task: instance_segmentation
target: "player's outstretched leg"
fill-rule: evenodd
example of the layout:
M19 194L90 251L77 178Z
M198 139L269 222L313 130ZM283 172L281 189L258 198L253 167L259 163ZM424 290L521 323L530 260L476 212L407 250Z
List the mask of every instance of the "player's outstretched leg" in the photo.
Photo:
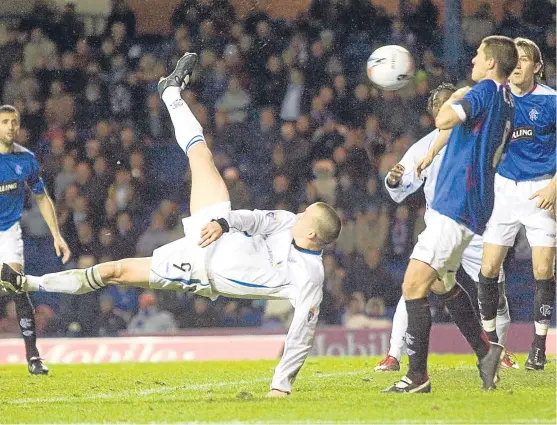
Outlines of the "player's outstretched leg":
M103 288L107 285L122 285L149 288L149 279L151 267L151 257L126 259L104 263L84 269L76 269L40 276L22 275L5 263L0 265L0 286L9 292L20 294L24 292L42 291L77 295L86 293ZM178 282L174 286L170 285L163 289L187 290L182 283Z
M229 201L229 195L228 190L222 178L213 161L213 157L204 139L202 127L182 98L180 93L189 83L190 78L197 62L197 55L193 53L187 53L179 59L175 69L169 76L160 80L158 86L159 93L167 108L173 123L177 142L188 157L192 175L192 182L190 202L190 214L192 215L204 208L216 204Z
M374 369L376 371L396 371L400 370L400 360L404 349L405 341L404 340L408 324L408 318L405 301L403 297L401 297L397 305L393 319L389 350L386 356Z

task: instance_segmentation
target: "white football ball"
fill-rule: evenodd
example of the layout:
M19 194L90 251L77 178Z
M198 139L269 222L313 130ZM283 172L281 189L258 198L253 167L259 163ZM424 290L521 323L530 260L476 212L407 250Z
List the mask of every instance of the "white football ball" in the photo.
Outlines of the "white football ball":
M388 45L376 49L369 57L367 63L367 75L371 82L376 85L385 90L398 90L405 86L414 76L414 63L411 54L403 47L396 45Z

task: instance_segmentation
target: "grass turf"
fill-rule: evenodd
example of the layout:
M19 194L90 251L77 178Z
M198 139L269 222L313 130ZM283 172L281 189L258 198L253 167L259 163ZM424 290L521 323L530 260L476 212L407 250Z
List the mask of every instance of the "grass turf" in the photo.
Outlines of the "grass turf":
M0 366L0 423L139 423L214 422L285 423L517 423L556 423L556 379L554 358L544 372L526 372L523 367L525 355L519 356L521 370L502 370L498 391L480 391L480 381L473 356L442 355L430 357L430 375L433 387L432 394L383 394L379 391L393 383L402 373L372 372L378 358L347 357L343 358L309 358L299 375L292 395L284 399L264 399L276 361L201 362L142 364L52 365L50 375L46 377L29 376L24 366Z

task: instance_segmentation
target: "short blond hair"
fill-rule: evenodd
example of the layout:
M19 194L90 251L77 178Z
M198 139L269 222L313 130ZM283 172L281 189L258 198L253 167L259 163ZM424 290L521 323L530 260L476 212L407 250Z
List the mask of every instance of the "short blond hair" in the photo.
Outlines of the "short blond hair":
M324 202L318 202L314 204L319 210L319 215L316 219L316 226L315 231L317 239L321 242L323 246L327 245L335 241L339 236L342 226L341 219L333 207Z

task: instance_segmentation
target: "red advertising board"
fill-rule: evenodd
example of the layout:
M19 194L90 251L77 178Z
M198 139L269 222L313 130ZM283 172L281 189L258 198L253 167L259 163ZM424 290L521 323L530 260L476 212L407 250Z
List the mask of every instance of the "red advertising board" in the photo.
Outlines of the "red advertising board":
M202 331L197 330L184 335L174 335L139 337L99 338L83 338L39 339L39 347L42 355L48 363L109 363L132 362L196 361L211 360L276 359L281 355L285 333L264 334L262 330L244 329L221 329L209 331L209 335L201 335ZM318 328L315 337L312 355L321 356L373 356L385 354L389 346L390 328L383 328L360 330L349 330L342 328ZM470 353L471 349L453 324L433 326L430 341L430 350L435 353ZM508 349L515 352L527 352L532 338L532 324L513 324L510 329L508 341ZM24 345L20 338L0 339L0 364L21 363L25 361ZM556 349L555 329L551 329L547 340L548 354L555 354ZM239 332L250 333L242 336Z

